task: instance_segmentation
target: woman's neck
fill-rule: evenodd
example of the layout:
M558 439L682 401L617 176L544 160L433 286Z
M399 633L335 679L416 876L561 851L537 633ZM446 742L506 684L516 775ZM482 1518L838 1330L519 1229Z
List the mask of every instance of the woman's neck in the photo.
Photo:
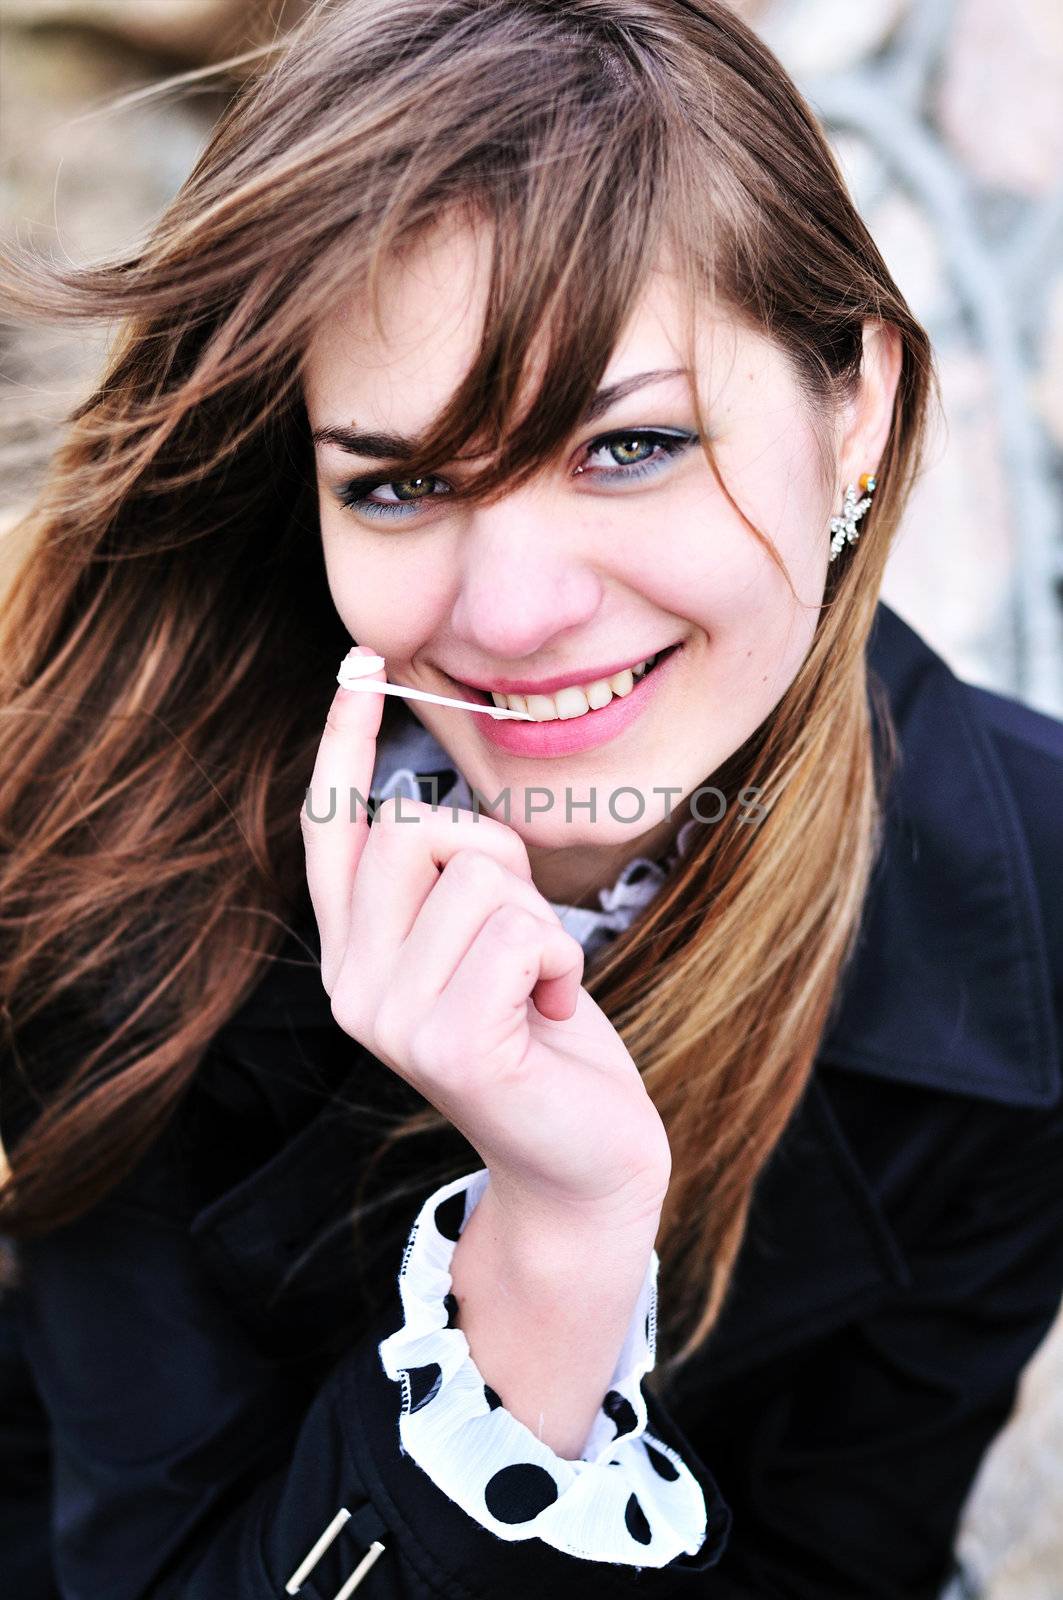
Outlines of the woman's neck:
M535 886L552 903L599 910L598 890L612 887L625 865L637 855L657 860L666 854L676 837L682 818L675 812L650 830L611 845L545 848L528 845L528 854Z

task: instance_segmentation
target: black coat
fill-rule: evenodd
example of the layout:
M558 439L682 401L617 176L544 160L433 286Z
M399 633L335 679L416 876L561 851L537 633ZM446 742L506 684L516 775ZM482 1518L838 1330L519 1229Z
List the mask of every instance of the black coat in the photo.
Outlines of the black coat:
M1063 723L961 681L893 611L880 604L869 661L887 685L904 752L859 950L807 1089L758 1185L731 1298L704 1352L661 1400L649 1396L650 1429L678 1447L704 1484L710 1531L700 1555L642 1571L569 1557L538 1540L503 1541L473 1522L398 1448L399 1387L384 1375L376 1344L402 1320L395 1281L404 1234L432 1183L414 1173L407 1207L375 1229L377 1306L369 1316L340 1218L360 1171L357 1137L343 1097L379 1099L401 1082L335 1027L314 965L276 967L215 1044L181 1110L137 1172L86 1218L22 1250L23 1285L4 1302L1 1387L5 1498L0 1525L5 1600L265 1600L276 1595L342 1506L352 1513L299 1594L332 1600L375 1538L385 1547L357 1589L357 1598L684 1595L712 1600L932 1600L947 1577L959 1511L985 1449L1009 1416L1022 1368L1047 1333L1063 1295L1063 892Z

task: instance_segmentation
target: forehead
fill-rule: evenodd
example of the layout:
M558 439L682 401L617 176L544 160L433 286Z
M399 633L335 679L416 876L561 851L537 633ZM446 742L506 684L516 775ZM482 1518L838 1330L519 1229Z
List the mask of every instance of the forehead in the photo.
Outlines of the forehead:
M302 364L303 393L312 425L400 426L403 432L422 432L438 414L476 359L489 289L490 241L486 227L445 218L392 260L381 276L378 326L365 291L355 288L341 298L310 340ZM602 384L611 384L639 372L685 366L685 316L679 281L662 257L619 334ZM788 373L784 359L772 342L735 318L705 309L696 316L694 352L700 391L707 403L736 374L747 384L786 382ZM683 394L686 380L676 377L653 392ZM535 382L537 362L525 381Z

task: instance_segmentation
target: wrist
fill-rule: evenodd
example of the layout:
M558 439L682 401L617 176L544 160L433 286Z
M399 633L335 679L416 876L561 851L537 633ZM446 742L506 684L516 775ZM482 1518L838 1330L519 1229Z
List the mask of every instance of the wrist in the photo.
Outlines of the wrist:
M510 1191L496 1188L493 1178L487 1184L456 1246L453 1270L470 1267L474 1256L476 1275L513 1297L539 1300L539 1304L579 1302L591 1291L600 1304L603 1297L625 1303L638 1290L650 1261L660 1221L660 1204L604 1213L589 1208L579 1212L504 1198Z
M531 1244L555 1240L564 1248L599 1247L603 1239L615 1241L621 1249L627 1240L656 1239L669 1179L628 1184L609 1195L590 1200L555 1195L526 1184L503 1168L488 1167L488 1178L481 1200L501 1220L516 1240L526 1240Z
M542 1229L525 1215L515 1218L497 1203L488 1181L457 1240L451 1262L451 1288L457 1308L450 1325L463 1331L479 1375L500 1397L507 1410L564 1460L578 1460L612 1378L644 1286L653 1251L654 1229L648 1221L602 1240L582 1219L562 1233L560 1222Z

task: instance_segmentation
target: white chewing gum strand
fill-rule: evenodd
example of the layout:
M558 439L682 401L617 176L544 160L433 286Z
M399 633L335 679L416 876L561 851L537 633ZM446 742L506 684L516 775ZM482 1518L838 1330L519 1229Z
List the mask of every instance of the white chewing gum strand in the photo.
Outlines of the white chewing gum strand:
M337 675L337 680L343 687L348 680L354 680L371 674L380 670L386 663L381 655L359 656L352 651L344 658Z
M341 687L351 690L363 689L368 692L376 692L412 700L469 710L487 715L493 719L534 720L529 714L461 700L420 691L406 686L387 683L370 683L362 681L385 666L384 658L377 655L363 657L350 652L344 659L337 674L337 681Z

